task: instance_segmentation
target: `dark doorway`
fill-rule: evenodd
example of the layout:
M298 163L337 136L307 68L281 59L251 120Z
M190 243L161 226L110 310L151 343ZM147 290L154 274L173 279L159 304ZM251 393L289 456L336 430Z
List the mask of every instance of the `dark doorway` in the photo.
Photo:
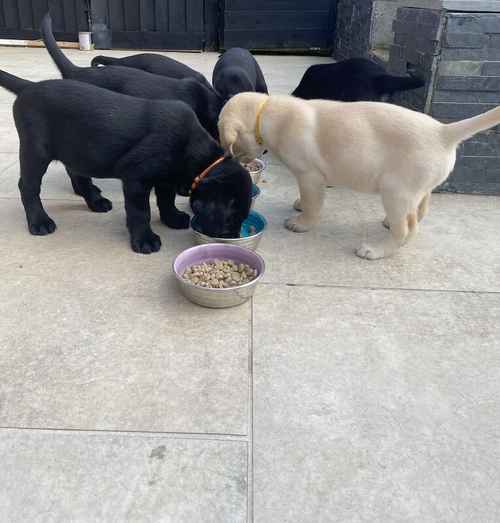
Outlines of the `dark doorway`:
M332 50L335 22L335 0L225 0L224 15L223 47L227 49L234 46L257 50L321 51L328 52Z

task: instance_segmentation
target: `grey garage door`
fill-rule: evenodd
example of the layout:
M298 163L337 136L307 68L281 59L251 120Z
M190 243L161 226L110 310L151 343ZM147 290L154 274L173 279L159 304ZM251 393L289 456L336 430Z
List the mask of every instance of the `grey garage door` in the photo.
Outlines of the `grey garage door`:
M41 20L48 9L49 0L0 0L0 38L7 39L26 39L31 40L40 38L39 28ZM86 0L60 0L51 3L51 11L55 35L58 40L77 41L79 31L88 31L88 23L87 12L88 6Z
M92 8L94 19L105 23L111 30L113 48L157 49L200 50L204 48L205 36L205 20L204 16L205 0L92 0Z
M235 46L258 50L327 50L332 48L335 22L335 1L329 0L225 0L224 16L223 47L227 49Z
M0 38L38 39L40 22L50 3L56 39L61 40L77 40L78 31L88 31L88 12L90 3L94 36L106 35L94 40L98 46L118 48L195 50L225 48L237 46L258 50L311 50L328 52L332 48L335 19L336 0L0 0Z

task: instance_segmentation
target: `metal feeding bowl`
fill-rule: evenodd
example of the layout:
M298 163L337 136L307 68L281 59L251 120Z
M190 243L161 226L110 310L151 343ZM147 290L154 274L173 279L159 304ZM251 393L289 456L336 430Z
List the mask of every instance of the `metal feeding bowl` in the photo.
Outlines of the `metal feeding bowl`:
M263 215L256 211L252 210L246 220L243 222L240 233L240 237L236 238L217 238L211 237L200 232L197 217L193 217L191 221L191 227L193 232L195 243L200 245L205 244L214 243L229 244L247 248L247 249L256 250L267 226L267 222Z
M201 306L212 308L225 308L239 305L247 301L254 293L257 286L265 271L265 264L263 259L256 253L248 249L233 245L216 243L195 246L184 251L176 257L173 263L173 269L180 290L187 299ZM184 271L190 266L216 260L231 260L238 264L242 263L248 265L257 271L257 276L251 281L242 285L226 288L210 288L197 286L183 278Z
M243 165L249 172L251 177L254 184L258 184L261 180L262 174L266 168L266 163L261 159L257 158L248 163Z

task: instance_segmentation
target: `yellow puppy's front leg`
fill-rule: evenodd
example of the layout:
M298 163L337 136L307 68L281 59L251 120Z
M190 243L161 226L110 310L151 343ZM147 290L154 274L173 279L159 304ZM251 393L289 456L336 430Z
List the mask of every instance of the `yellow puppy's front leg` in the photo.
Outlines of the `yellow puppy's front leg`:
M299 186L300 198L295 202L294 207L297 210L302 211L302 214L289 218L285 222L285 227L294 232L306 232L319 222L321 210L324 199L324 179L320 174L308 173L297 176Z

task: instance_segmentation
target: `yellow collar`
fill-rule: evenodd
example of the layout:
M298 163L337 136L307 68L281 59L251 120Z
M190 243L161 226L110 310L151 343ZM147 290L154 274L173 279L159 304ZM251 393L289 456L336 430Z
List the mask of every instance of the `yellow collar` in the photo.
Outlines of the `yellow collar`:
M255 134L255 138L258 145L263 145L263 139L261 133L261 123L262 115L263 111L269 100L269 98L265 98L267 99L263 102L262 102L258 110L256 118Z

